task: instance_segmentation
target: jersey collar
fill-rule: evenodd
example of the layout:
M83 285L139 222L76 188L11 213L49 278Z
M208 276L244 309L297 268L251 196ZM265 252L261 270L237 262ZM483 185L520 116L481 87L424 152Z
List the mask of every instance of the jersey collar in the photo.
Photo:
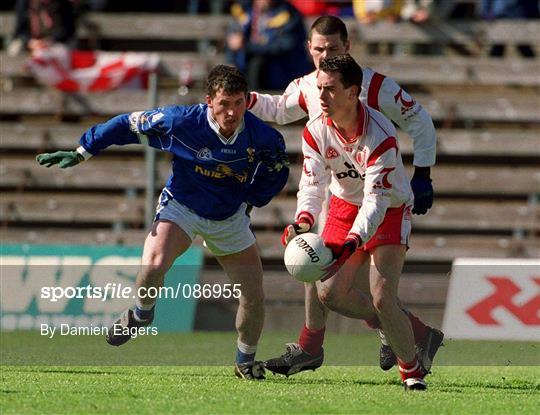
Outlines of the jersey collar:
M331 118L327 116L327 125L332 127L335 131L338 138L345 144L351 144L355 143L358 139L362 137L367 133L368 121L368 112L364 105L359 100L357 109L358 113L358 122L357 126L356 135L353 140L348 140L341 134Z
M232 135L228 138L224 137L219 131L219 125L215 119L211 115L210 108L207 108L207 119L210 127L216 134L222 143L226 145L230 145L234 144L239 134L243 131L245 127L244 118L242 120L240 124Z

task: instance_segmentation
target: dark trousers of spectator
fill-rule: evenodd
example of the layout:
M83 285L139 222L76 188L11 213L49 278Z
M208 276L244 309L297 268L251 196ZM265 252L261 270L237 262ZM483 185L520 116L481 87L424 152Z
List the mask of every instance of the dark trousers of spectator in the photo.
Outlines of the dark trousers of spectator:
M535 57L535 53L530 45L527 45L521 44L516 46L521 56L526 57ZM503 57L505 53L505 45L493 45L490 52L490 56L495 57Z
M246 75L249 87L254 90L263 89L268 89L264 82L265 70L265 58L262 56L255 56L250 56L247 67Z

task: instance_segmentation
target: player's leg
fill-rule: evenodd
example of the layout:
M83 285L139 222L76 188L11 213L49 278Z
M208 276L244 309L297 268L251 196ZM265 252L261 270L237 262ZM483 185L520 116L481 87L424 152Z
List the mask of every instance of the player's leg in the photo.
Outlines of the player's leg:
M262 266L259 254L255 244L255 238L250 229L250 221L243 204L233 216L222 221L205 220L200 232L205 241L208 248L213 253L233 284L238 284L240 289L239 306L236 316L236 328L238 332L235 374L239 377L245 379L264 379L264 367L262 362L255 362L255 355L264 322L264 297L262 283Z
M163 286L165 275L171 267L176 259L186 251L192 243L192 239L179 225L168 220L159 220L153 224L152 229L145 241L141 263L141 269L137 276L136 281L137 292L146 293L150 287L158 288ZM137 307L136 314L140 314L140 309L147 310L155 304L156 299L142 295L137 297Z
M237 376L249 379L264 379L264 372L255 361L255 357L257 346L262 330L264 322L264 296L262 284L262 278L263 274L261 261L256 247L254 244L243 251L229 255L218 256L217 259L230 279L232 284L238 284L241 292L239 299L239 305L236 316L236 328L238 333L237 346L237 354L235 372Z
M326 321L328 310L319 300L316 285L313 283L305 283L305 324L300 333L299 338L297 343L287 343L285 353L278 357L265 361L265 367L272 372L288 376L306 370L314 370L321 366L324 360L324 351L322 347L324 339Z
M390 346L387 341L377 316L377 318L366 320L364 321L369 328L377 330L381 343L379 351L379 366L385 371L390 369L397 364L397 359ZM354 285L357 289L371 298L369 279L369 274L364 278L357 278Z
M370 272L370 281L373 303L387 339L398 359L400 372L406 388L417 389L426 389L423 380L425 372L416 355L414 345L414 338L411 325L407 316L400 306L397 295L400 276L404 262L406 250L406 245L381 245L370 249L374 265Z
M131 338L131 328L147 326L153 321L156 298L147 297L148 288L152 287L159 288L163 285L165 275L172 265L177 257L184 253L190 247L192 240L188 234L175 223L168 220L158 220L153 226L145 241L140 268L136 281L136 297L135 306L125 311L121 317L108 331L106 339L109 344L117 346L124 344Z
M305 285L305 324L300 333L298 343L288 343L284 354L278 357L270 359L265 362L266 368L275 373L283 374L288 376L306 370L314 370L322 365L324 358L323 345L328 308L319 300L319 294L316 285L312 283ZM330 201L328 215L322 235L325 244L331 248L342 244L345 239L358 211L358 207L333 196ZM371 308L371 300L368 305Z
M390 244L407 246L411 230L410 207L406 206L388 209L386 213L383 221L377 230L375 235L366 244L363 250L369 250L377 246ZM441 332L426 325L417 317L399 303L401 307L408 317L412 327L416 348L420 351L419 355L425 368L429 371L433 357L441 343L443 337ZM380 367L384 370L388 370L392 367L397 364L397 359L385 336L383 331L375 324L368 322L368 325L373 328L379 328L379 335L381 339L381 345L379 355Z
M300 332L297 343L288 343L284 354L278 357L270 359L265 362L266 368L275 373L283 374L288 376L304 370L314 370L322 365L324 358L323 346L328 310L320 301L316 285L312 283L305 283L305 323ZM326 245L341 244L347 235L349 225L340 223L346 220L353 221L358 209L357 207L349 204L345 207L340 205L342 200L332 197L330 201L329 212L322 235Z
M325 326L329 310L320 301L318 297L317 287L315 283L304 283L305 289L305 325L312 330L320 330Z
M340 274L323 283L317 282L316 289L312 289L315 284L306 284L306 323L300 334L298 343L288 343L286 352L279 357L265 361L266 368L275 373L283 374L287 376L306 370L314 370L322 365L324 358L323 344L327 311L329 308L351 317L378 321L371 299L370 294L366 295L353 285L356 278L362 278L368 281L369 265L369 254L359 251L351 259L349 263L340 270Z
M368 253L358 250L340 270L336 275L323 282L317 282L319 300L331 310L351 318L369 320L376 319L377 315L370 295L367 295L359 289L356 280L369 279L369 270L370 258Z
M399 280L405 256L406 247L402 245L383 245L372 249L372 253L374 261L374 266L370 273L370 281L373 304L379 317L387 339L393 347L394 352L402 360L412 360L414 353L414 343L411 325L407 317L399 305L397 295Z
M299 335L298 343L303 350L312 356L320 356L322 365L323 353L322 347L324 339L325 329L329 309L321 303L318 297L317 287L315 283L305 283L305 324Z
M249 346L256 346L260 337L264 321L264 296L262 284L262 266L256 246L254 245L238 253L217 257L218 261L230 279L232 284L239 284L241 294L239 298L239 306L236 317L236 326L239 336L239 341Z

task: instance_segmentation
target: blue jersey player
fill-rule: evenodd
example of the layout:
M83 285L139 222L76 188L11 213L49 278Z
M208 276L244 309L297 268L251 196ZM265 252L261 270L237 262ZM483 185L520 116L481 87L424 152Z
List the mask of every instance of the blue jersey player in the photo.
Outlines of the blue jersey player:
M264 123L246 110L247 84L243 75L234 67L218 65L208 74L206 104L190 106L174 106L120 115L103 124L96 125L84 133L77 150L38 155L37 162L48 167L57 164L62 168L70 167L90 158L111 145L139 143L173 153L172 172L161 195L154 224L144 243L141 267L136 280L136 287L161 287L166 273L176 259L188 249L196 235L200 235L221 265L233 284L241 284L241 293L236 319L238 335L235 374L242 379L265 379L262 363L255 361L255 353L263 325L264 313L261 263L246 211L246 206L264 207L284 186L288 177L287 158L283 139L279 132ZM117 347L132 338L128 329L147 326L153 322L155 299L138 296L134 307L128 309L108 331L107 342Z

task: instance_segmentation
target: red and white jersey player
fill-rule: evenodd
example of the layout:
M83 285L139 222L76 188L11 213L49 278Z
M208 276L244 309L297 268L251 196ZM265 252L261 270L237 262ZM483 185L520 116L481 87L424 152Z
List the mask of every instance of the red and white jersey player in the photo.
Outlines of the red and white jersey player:
M352 140L347 140L338 130L330 117L326 117L321 113L315 118L309 121L304 130L302 148L304 159L303 171L299 187L297 208L295 221L306 216L312 224L319 214L326 196L326 187L330 183L330 190L333 195L353 205L361 206L349 234L358 234L363 242L370 240L383 220L388 208L403 208L405 216L410 216L409 210L413 200L413 194L401 158L396 138L396 131L392 123L379 112L366 106L360 100L358 104L359 120L356 137ZM410 233L410 219L408 229L402 229L402 234L406 239Z

